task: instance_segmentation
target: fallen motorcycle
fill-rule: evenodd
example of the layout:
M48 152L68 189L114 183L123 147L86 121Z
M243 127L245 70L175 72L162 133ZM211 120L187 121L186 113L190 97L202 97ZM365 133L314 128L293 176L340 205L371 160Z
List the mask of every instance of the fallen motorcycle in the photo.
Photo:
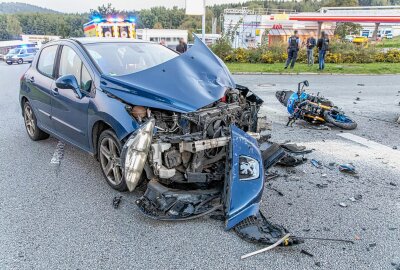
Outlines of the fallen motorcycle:
M319 95L312 95L305 92L304 87L309 87L309 82L306 80L299 83L297 92L291 91L276 91L276 97L280 103L286 107L290 115L286 126L292 125L298 118L314 124L322 124L326 122L343 129L350 130L357 128L357 123L349 117L329 100Z

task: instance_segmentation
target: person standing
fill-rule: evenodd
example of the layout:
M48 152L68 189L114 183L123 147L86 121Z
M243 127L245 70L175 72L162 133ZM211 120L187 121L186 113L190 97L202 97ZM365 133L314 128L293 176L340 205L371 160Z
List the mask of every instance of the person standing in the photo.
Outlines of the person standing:
M321 33L321 36L318 40L317 45L319 52L319 58L318 56L319 62L319 70L323 70L325 66L325 60L326 52L328 51L329 47L329 39L325 32L323 30Z
M187 45L184 40L185 39L181 38L179 39L179 43L176 47L176 51L182 54L183 52L184 54L187 50Z
M286 70L290 63L290 68L293 69L296 61L300 45L300 40L298 36L298 32L299 31L295 30L293 35L288 39L288 48L287 50L288 54L288 58L285 65L285 68Z
M307 62L309 66L312 66L314 64L314 60L313 51L316 45L316 39L314 37L314 32L310 32L310 36L307 40L306 42L307 54Z

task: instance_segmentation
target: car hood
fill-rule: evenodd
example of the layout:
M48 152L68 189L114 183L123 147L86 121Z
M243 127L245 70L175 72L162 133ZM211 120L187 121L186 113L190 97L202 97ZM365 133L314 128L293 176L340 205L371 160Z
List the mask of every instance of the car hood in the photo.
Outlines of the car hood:
M101 89L106 92L130 104L162 109L185 113L197 110L214 102L223 97L227 88L235 88L236 85L229 71L224 63L196 36L194 46L184 53L166 62L148 69L131 74L120 76L111 76L103 74L101 77Z

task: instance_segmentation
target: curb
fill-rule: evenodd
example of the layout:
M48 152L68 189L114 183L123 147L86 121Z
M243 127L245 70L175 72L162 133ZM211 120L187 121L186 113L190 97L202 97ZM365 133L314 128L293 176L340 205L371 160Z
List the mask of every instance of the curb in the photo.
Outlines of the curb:
M231 72L232 75L326 75L345 76L393 76L400 75L400 73L395 73L375 74L361 74L341 73L325 73L305 72L295 72L291 73L275 72Z

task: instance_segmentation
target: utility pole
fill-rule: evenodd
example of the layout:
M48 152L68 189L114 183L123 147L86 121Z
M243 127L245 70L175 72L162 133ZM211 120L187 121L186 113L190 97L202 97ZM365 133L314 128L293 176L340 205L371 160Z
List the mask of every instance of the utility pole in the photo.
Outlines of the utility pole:
M204 12L203 10L202 21L202 40L205 44L205 36L206 20L206 0L203 0L203 8Z

